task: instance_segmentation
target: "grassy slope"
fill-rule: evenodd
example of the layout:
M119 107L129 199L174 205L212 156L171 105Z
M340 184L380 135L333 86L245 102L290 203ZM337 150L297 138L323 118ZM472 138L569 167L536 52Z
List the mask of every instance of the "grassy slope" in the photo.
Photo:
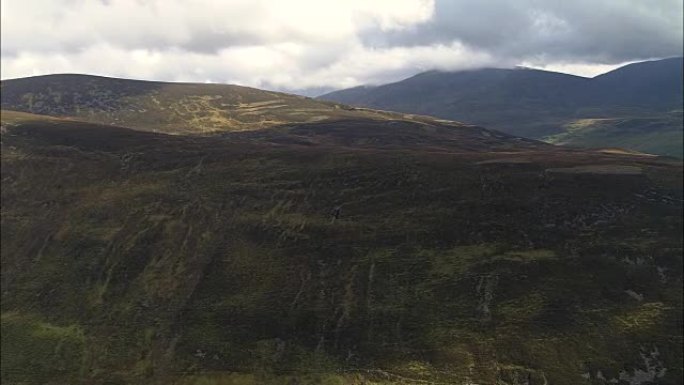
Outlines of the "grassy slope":
M600 119L579 119L565 125L565 132L547 137L546 141L556 144L569 145L593 148L600 147L618 147L632 149L644 152L671 156L682 158L684 154L682 146L684 132L682 128L682 112L678 111L656 117L626 118Z
M177 134L192 134L222 131L237 131L261 129L288 123L298 123L330 120L368 118L381 120L401 118L400 114L383 113L371 110L355 109L334 103L319 101L310 98L231 85L153 82L82 75L50 75L2 81L2 109L62 117L70 117L89 122L130 127L141 130Z
M438 126L403 127L403 135L422 138L433 145L387 142L385 134L396 128L366 122L378 131L377 142L367 143L369 129L354 130L356 122L337 122L341 136L322 123L257 136L230 133L221 137L171 136L75 122L29 120L8 125L2 135L2 383L165 383L194 384L331 383L464 383L468 378L477 383L590 384L580 374L615 376L622 370L645 369L640 353L659 350L658 362L668 369L660 384L681 384L682 262L682 164L641 157L563 150L531 143L513 145L509 137L494 138L461 128L453 143L445 146ZM341 217L334 222L328 213L341 204ZM484 139L494 151L483 151L476 145ZM434 144L424 133L439 133Z

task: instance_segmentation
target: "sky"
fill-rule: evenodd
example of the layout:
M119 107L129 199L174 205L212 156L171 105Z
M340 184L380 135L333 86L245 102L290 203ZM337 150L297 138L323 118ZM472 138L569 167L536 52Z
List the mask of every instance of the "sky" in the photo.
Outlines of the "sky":
M486 67L527 66L586 76L594 76L630 62L683 55L683 0L221 0L1 0L1 75L3 79L54 73L83 73L139 79L176 81L229 83L312 95L332 90L366 84L380 84L399 80L427 70L459 70Z

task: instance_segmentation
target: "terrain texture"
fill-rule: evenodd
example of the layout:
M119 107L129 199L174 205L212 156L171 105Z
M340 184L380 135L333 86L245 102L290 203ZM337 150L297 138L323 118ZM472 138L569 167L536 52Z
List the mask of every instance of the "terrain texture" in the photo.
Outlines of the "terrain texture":
M218 94L227 106L198 104L193 113L164 113L147 90L130 91L150 84L98 78L69 77L69 86L52 85L47 77L12 81L34 86L32 108L2 112L1 272L2 384L509 384L681 384L682 379L682 163L673 159L611 149L589 151L554 146L478 127L428 118L364 110L250 89L200 85L154 85L161 107ZM3 109L25 99L9 81L2 83ZM108 87L99 85L95 96L74 100L72 95L109 80L118 84L105 104ZM262 103L275 99L286 106L269 109ZM197 117L221 115L222 123Z
M3 109L55 116L70 117L89 122L132 127L140 130L176 134L191 134L259 129L292 122L312 122L330 119L355 118L363 117L372 118L388 115L369 110L364 112L354 111L349 107L299 96L265 91L241 86L212 84L171 83L132 80L73 74L63 74L6 80L1 83Z

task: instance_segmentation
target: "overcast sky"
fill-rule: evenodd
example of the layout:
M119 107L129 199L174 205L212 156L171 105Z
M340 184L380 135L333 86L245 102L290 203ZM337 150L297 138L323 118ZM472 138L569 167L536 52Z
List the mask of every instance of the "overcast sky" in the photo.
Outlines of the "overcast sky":
M50 73L85 73L143 79L232 83L264 88L312 93L331 89L393 81L430 69L454 70L487 66L504 67L522 65L591 76L611 69L625 62L683 55L682 0L164 0L1 0L2 79Z

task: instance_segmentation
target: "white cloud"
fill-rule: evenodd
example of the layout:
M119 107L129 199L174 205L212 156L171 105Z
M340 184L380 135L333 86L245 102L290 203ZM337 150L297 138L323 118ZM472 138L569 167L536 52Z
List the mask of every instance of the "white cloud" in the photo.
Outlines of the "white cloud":
M232 0L228 1L202 0L171 1L167 0L111 0L105 1L83 0L3 0L2 19L3 52L8 56L21 51L35 52L80 50L104 43L127 49L153 49L162 50L180 47L189 51L211 52L230 46L250 44L274 44L292 41L308 44L326 44L354 38L365 29L396 30L430 20L434 4L428 0L287 0Z
M613 70L617 68L630 63L631 62L627 62L616 64L598 64L576 63L551 63L537 64L533 62L525 62L520 65L526 67L533 68L556 72L567 73L585 77L593 77Z
M427 69L455 69L522 64L583 74L609 68L613 64L668 52L679 53L671 48L673 41L681 44L680 0L663 0L652 6L650 0L580 0L577 6L558 0L500 0L483 2L479 0L15 0L1 0L2 58L1 77L8 78L53 73L85 73L156 80L229 82L258 87L289 90L344 87L397 80ZM608 13L616 17L606 22Z
M471 68L493 64L492 58L485 54L472 51L458 44L423 47L399 47L379 49L368 48L358 43L344 50L342 56L337 52L318 52L315 48L291 43L281 43L265 46L240 46L223 49L215 53L189 52L178 49L172 49L161 52L142 49L131 50L107 45L98 45L79 52L63 54L50 52L23 53L3 63L3 73L31 75L72 72L133 78L175 81L223 82L275 89L295 89L312 88L324 85L338 88L396 80L410 75L415 72L434 68L445 69L454 67ZM312 61L321 63L315 66L301 65Z

